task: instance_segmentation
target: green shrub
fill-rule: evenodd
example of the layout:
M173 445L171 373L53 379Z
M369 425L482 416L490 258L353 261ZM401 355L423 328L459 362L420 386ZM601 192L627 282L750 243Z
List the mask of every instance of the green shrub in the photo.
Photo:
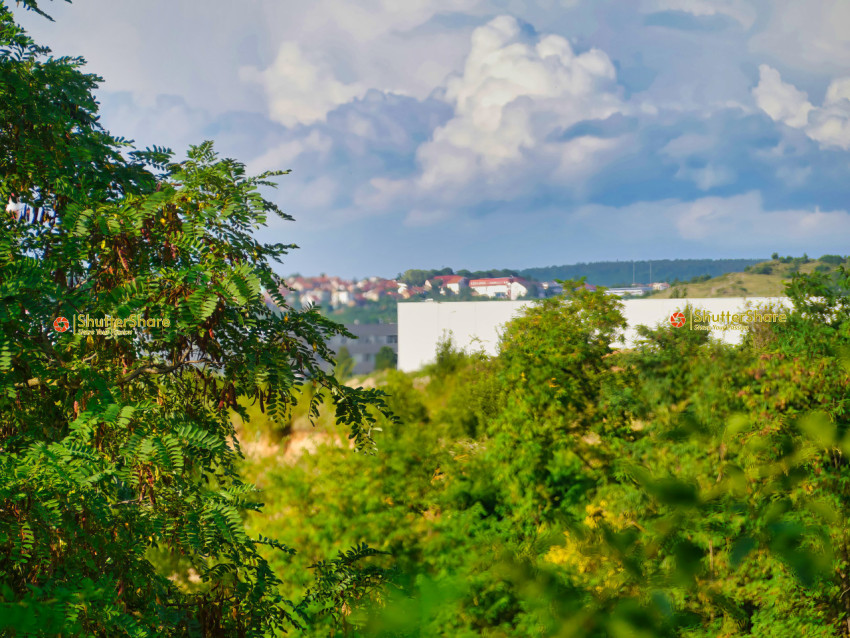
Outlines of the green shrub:
M383 346L376 355L375 360L375 370L381 370L395 368L397 364L397 356L394 350L389 346Z

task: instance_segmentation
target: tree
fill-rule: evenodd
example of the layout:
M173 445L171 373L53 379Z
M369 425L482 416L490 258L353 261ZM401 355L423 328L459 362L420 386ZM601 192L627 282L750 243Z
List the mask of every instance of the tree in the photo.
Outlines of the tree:
M352 373L355 366L355 362L348 349L346 346L342 346L336 356L336 362L334 370L334 375L339 381L343 381L352 375Z
M379 370L395 368L397 363L397 356L394 350L389 346L383 346L376 355L375 360L375 369Z
M337 420L347 425L358 448L371 448L372 407L387 413L379 391L347 388L321 369L319 361L332 356L325 341L334 334L352 335L315 312L287 308L270 261L280 261L293 246L257 243L252 234L272 213L290 219L257 191L282 171L249 178L240 162L219 159L208 142L192 148L184 162L174 163L166 148L121 154L129 145L100 128L93 93L100 79L80 72L81 58L50 59L14 22L10 10L0 2L0 198L11 201L0 227L0 546L0 631L6 635L164 636L207 635L257 636L298 624L301 610L279 595L279 581L260 552L263 545L288 553L293 550L265 537L250 538L242 527L241 512L259 509L254 487L241 481L238 469L241 452L231 413L247 418L244 402L252 400L273 419L283 423L299 386L315 388L310 408L314 417L325 394L335 400ZM157 551L198 574L201 583L189 589L171 581L150 560ZM285 312L276 315L265 303L264 290ZM312 598L327 595L320 587Z

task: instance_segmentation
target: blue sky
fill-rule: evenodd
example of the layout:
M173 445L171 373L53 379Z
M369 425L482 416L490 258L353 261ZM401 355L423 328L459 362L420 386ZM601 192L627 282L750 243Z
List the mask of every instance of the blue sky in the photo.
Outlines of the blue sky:
M59 54L82 55L105 81L98 92L104 126L138 144L170 146L182 158L188 145L213 138L220 153L243 161L251 171L292 169L271 196L296 222L273 221L259 238L299 244L279 272L391 277L407 268L517 268L602 260L766 256L775 251L794 255L850 252L850 1L834 0L336 0L148 1L78 0L73 4L47 3L55 24L17 9L16 13L33 36Z

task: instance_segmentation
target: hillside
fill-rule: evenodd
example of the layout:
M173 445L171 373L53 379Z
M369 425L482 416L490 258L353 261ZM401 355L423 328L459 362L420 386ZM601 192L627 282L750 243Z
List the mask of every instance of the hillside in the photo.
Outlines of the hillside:
M627 285L634 281L641 282L660 281L688 280L700 276L716 277L727 273L741 271L748 267L759 263L761 259L670 259L647 261L608 261L533 268L517 271L520 275L528 279L539 281L550 281L556 279L578 279L585 276L588 283L612 287Z
M847 263L846 259L836 256L825 255L820 259L795 258L785 257L773 259L748 267L742 272L733 272L703 280L699 277L687 282L678 283L667 290L653 294L652 298L685 298L779 296L786 294L784 286L795 272L810 274L817 271L829 273L834 272L839 264Z

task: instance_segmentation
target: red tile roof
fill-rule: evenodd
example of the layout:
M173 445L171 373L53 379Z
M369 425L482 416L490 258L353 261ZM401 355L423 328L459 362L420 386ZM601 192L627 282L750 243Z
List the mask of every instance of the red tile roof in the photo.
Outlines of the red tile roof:
M430 279L442 281L445 284L450 284L457 283L466 278L462 276L458 275L443 275L439 276L435 276Z
M484 286L507 285L513 282L523 284L527 284L527 281L519 277L501 277L497 278L486 278L471 280L469 284L472 287Z

